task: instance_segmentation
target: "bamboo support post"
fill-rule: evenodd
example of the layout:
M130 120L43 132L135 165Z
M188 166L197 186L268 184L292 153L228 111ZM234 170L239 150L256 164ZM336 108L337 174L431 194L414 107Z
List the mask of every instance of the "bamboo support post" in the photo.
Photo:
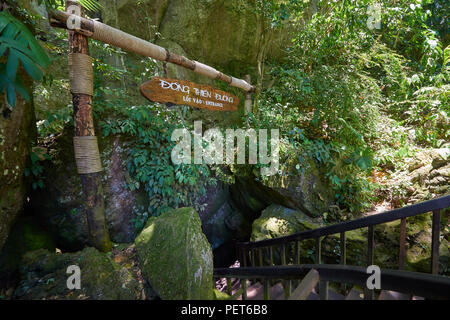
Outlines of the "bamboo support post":
M256 89L246 81L226 75L209 66L196 61L191 60L183 56L171 52L164 48L144 40L136 37L97 21L81 17L79 25L74 31L85 36L120 48L124 50L165 62L169 62L178 65L215 80L219 80L225 82L234 87L239 88L247 92L252 92ZM71 18L71 13L59 11L53 11L49 14L50 22L53 27L68 28L67 23Z
M105 211L103 195L103 191L101 183L101 173L102 169L97 141L95 134L92 112L93 80L92 61L89 55L88 38L81 34L69 30L69 69L71 90L74 110L73 116L74 120L74 147L77 166L81 181L83 193L85 198L85 205L84 207L88 224L90 244L99 250L105 252L110 251L112 246L106 225ZM66 6L78 6L81 13L81 7L78 1L70 1L66 1Z

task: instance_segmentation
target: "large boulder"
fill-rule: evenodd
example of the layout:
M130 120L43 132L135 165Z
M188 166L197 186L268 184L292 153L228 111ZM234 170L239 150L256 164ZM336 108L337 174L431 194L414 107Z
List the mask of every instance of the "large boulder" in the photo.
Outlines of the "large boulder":
M121 267L112 260L108 254L101 253L93 248L86 248L80 252L63 254L51 253L46 250L42 249L30 252L24 255L21 269L21 282L14 294L14 299L39 300L132 300L140 298L141 290L137 281L125 267ZM80 267L81 290L76 289L70 290L67 286L67 281L70 274L67 274L67 268L72 265Z
M218 181L214 184L206 185L206 192L202 195L197 195L194 199L195 208L199 208L198 212L202 225L202 229L213 250L230 241L239 240L243 241L250 236L251 228L251 221L246 220L243 214L236 207L232 201L229 190L229 185Z
M314 219L300 210L295 210L274 204L264 210L259 218L254 221L252 229L251 241L259 241L269 239L277 238L300 232L319 228L323 226L323 222L319 219ZM346 232L347 250L348 250L347 259L347 263L356 265L361 263L364 259L365 248L367 247L365 234L359 230ZM322 262L327 263L339 263L339 251L335 250L339 243L339 234L326 236L322 240ZM299 242L300 254L300 259L301 263L315 263L315 242L313 238ZM287 249L288 255L287 257L292 263L295 256L294 246L292 243ZM274 261L276 265L281 263L279 251L275 250L274 255Z
M27 252L37 250L43 248L51 251L55 251L55 245L51 236L43 229L39 225L39 221L30 217L20 217L13 227L4 247L0 254L0 281L5 280L12 279L14 275L18 270L21 263L22 256Z
M280 173L269 177L263 181L264 186L271 189L273 193L277 193L283 202L277 201L273 201L291 208L300 210L312 217L319 217L329 211L330 207L334 205L334 195L330 183L325 177L325 173L321 167L312 159L303 155L304 159L303 163L298 164L295 157L286 160L286 162L280 170Z
M52 147L54 151L52 160L47 162L44 167L44 189L38 190L31 196L31 204L34 214L41 218L42 224L48 228L55 236L55 240L60 248L72 251L81 249L88 241L87 223L84 211L84 198L81 188L81 182L76 167L74 155L71 128L67 128L62 136L58 139ZM108 227L112 241L119 243L126 243L133 242L137 234L136 222L142 218L142 214L147 208L148 198L145 192L128 188L129 178L126 167L126 153L130 143L117 138L111 139L100 139L99 144L103 166L102 178L105 198L105 212Z
M181 208L166 212L159 217L150 218L141 234L137 237L135 242L143 276L162 299L171 300L192 300L213 299L213 260L211 247L201 229L201 223L197 212L192 208Z
M321 217L324 213L329 212L331 207L334 207L333 196L333 192L329 182L324 177L323 173L317 164L312 160L302 165L301 170L297 170L293 164L287 164L281 173L268 177L263 178L251 174L247 174L240 177L236 178L236 183L230 189L233 201L245 214L248 219L253 220L259 217L261 211L271 204L276 204L296 210L300 210L309 216L315 218Z
M320 226L320 222L314 220L301 211L288 208L274 204L263 210L261 216L253 222L252 230L251 241L257 241L276 238L299 232L319 228Z

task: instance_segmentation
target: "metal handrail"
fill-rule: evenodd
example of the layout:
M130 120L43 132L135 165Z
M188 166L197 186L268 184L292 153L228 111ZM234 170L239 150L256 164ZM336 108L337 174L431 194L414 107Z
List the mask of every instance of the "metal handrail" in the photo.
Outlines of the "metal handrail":
M426 213L431 211L435 211L448 208L450 207L450 195L393 210L378 214L333 225L305 231L277 238L264 240L253 242L242 242L237 244L237 246L247 248L254 248L278 245L289 242L321 237L323 236L340 233L393 221L410 217Z
M238 243L237 246L242 268L224 269L214 269L214 277L229 277L240 278L243 291L242 298L246 298L246 279L264 279L265 296L268 296L267 278L285 280L285 298L289 297L291 290L291 280L303 277L312 268L318 271L320 275L320 287L321 298L327 299L328 281L347 283L364 284L367 279L366 268L346 265L346 232L368 227L366 266L373 265L375 247L374 226L401 219L399 241L399 271L383 270L384 288L433 298L450 297L450 278L437 275L439 267L439 245L441 212L450 207L450 195L435 199L374 215L312 230L305 231L278 238L252 242ZM419 273L403 271L406 259L406 218L424 214L432 211L432 234L430 275L425 273ZM340 265L329 265L321 264L321 238L330 235L340 233ZM315 265L300 265L299 241L315 238ZM286 248L293 242L296 244L294 266L287 266ZM274 266L273 246L281 246L281 266ZM270 267L263 267L263 247L269 248ZM374 299L374 290L365 290L365 299Z
M301 279L312 269L318 270L321 281L330 282L338 282L351 284L365 286L368 276L367 271L365 267L341 265L313 264L300 265L265 267L235 268L218 268L214 269L214 277L219 278L229 278L246 279L255 277L261 279L282 279L287 280ZM390 290L433 299L450 299L450 277L414 272L384 269L380 269L381 290Z

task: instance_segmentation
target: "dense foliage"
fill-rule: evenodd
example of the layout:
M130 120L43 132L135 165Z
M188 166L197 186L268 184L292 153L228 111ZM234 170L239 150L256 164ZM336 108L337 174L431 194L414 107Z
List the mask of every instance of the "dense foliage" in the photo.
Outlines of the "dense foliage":
M272 64L266 78L271 79L269 87L263 91L258 101L258 112L253 116L251 126L256 127L280 127L290 139L284 153L285 160L296 156L300 165L305 155L310 155L323 167L335 191L336 201L341 207L357 212L367 208L374 198L373 185L369 178L373 171L398 162L401 158L410 154L408 148L415 144L440 148L449 138L449 47L445 40L445 29L446 13L442 8L449 5L441 1L380 1L382 26L379 30L368 27L368 6L375 3L371 1L312 1L316 5L313 16L305 17L305 8L300 9L296 0L285 3L289 17L289 27L294 29L292 33L292 45L287 48L288 56L284 64ZM412 140L404 135L387 137L383 123L390 116L398 125L412 127Z
M365 210L376 200L378 186L372 177L380 172L399 169L403 158L411 155L417 147L444 147L449 139L449 95L450 50L448 39L448 1L435 0L409 1L382 0L377 2L380 9L380 28L369 27L368 21L373 18L375 1L337 1L256 0L255 6L263 31L253 77L258 84L254 111L240 123L253 128L281 128L281 174L295 176L307 169L305 158L313 159L324 171L324 175L334 190L335 199L340 208L355 213ZM190 195L205 192L205 186L211 179L211 171L227 172L227 178L233 181L233 176L249 171L248 165L241 170L205 166L174 165L169 158L173 144L169 138L173 129L182 127L192 130L192 125L184 120L185 111L170 111L163 106L141 102L136 104L130 103L129 82L136 86L157 73L162 74L161 65L150 59L138 60L97 42L92 42L96 74L95 118L104 137L115 136L134 141L128 151L127 168L131 178L129 188L145 188L150 198L150 205L146 214L159 214L168 208L180 204L193 205ZM16 74L18 60L35 80L41 80L42 74L37 65L45 67L49 62L30 32L7 13L2 11L0 25L1 53L9 52L8 62L0 65L2 76L1 89L7 88L9 104L14 105L15 91L26 98L28 94ZM56 135L71 122L71 106L57 112L48 113L38 128L42 139ZM291 40L283 62L267 60L267 53L279 31L288 32ZM57 1L45 1L49 10L62 5ZM95 2L83 1L86 8L96 10ZM6 36L21 43L12 43ZM51 79L51 74L47 74L45 80Z

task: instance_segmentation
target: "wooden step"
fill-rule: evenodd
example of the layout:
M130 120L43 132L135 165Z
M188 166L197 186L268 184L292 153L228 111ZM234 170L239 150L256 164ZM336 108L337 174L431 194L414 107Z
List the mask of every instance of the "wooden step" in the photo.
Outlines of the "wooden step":
M284 288L282 284L281 283L277 283L277 284L271 287L269 291L269 294L270 300L284 300Z
M248 282L247 295L247 300L264 300L264 287L261 283L257 283L250 285ZM269 294L270 300L284 300L284 289L281 283L277 283L269 289ZM237 300L241 300L241 296L240 298Z
M290 294L289 300L306 300L310 295L319 281L319 274L315 269L311 269L305 277L291 295Z
M364 300L364 296L363 292L355 288L352 288L349 293L346 297L345 300Z
M320 300L320 295L313 290L308 296L306 299L307 300Z
M378 298L378 300L411 300L411 295L406 294L394 291L384 290L382 290Z
M258 282L258 283L253 284L249 287L247 287L247 300L263 300L264 298L264 289L262 284Z

